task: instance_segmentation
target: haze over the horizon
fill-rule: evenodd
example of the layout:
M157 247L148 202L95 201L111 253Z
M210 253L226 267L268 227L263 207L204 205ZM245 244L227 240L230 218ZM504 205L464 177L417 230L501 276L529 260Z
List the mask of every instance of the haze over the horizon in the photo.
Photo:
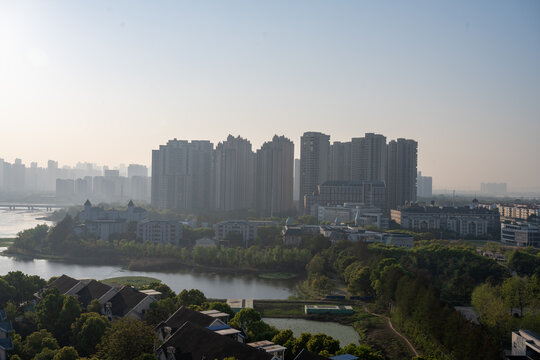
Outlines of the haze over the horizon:
M249 138L255 150L277 133L293 140L298 155L300 135L305 131L320 131L331 135L331 141L346 141L369 132L384 134L389 140L401 137L416 139L419 143L418 170L434 178L434 188L478 189L480 182L507 182L510 190L539 190L540 78L540 2L536 1L323 1L225 1L186 2L100 1L0 1L0 157L10 162L17 157L44 165L49 158L69 165L81 160L103 164L136 163L151 164L151 150L171 139L207 139L216 144L231 134Z

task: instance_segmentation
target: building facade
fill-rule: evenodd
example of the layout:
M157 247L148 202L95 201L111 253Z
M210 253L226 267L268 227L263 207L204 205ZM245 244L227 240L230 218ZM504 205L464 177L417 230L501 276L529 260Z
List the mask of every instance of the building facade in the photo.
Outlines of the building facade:
M485 208L462 207L458 208L448 207L426 206L413 205L391 210L391 220L395 221L401 228L419 231L447 230L463 236L484 236L490 233L498 233L500 225L500 220L499 213Z
M166 244L179 245L181 242L183 234L183 224L177 221L155 220L145 220L137 223L137 238L144 242L150 242L156 244Z
M417 199L417 142L413 140L404 139L400 138L389 143L387 149L387 193L388 209L394 209L408 202L415 202Z
M257 235L257 231L259 227L268 226L277 226L277 222L269 221L259 221L237 220L228 220L230 221L225 221L215 224L214 227L215 232L217 241L221 241L226 240L227 235L231 233L241 234L245 247L247 247L254 242Z
M385 209L386 201L386 187L384 182L358 182L336 181L327 181L317 187L317 191L312 195L306 195L304 198L304 206L311 215L318 216L315 205L331 206L342 205L345 203L361 203L369 206L373 206L381 209Z
M530 246L540 248L540 230L539 226L522 222L515 222L511 223L501 223L501 243L513 246L526 247Z
M254 202L255 158L251 144L248 140L242 138L229 135L226 141L217 145L212 155L212 168L211 199L210 204L212 209L228 211L253 208Z
M311 194L317 190L317 186L329 180L330 162L330 136L319 132L305 132L301 138L300 159L300 200L306 195Z
M160 149L152 151L152 173L151 202L154 207L161 209L196 210L208 209L210 202L211 161L213 144L208 141L189 141L173 139L168 141L167 145L160 145Z
M275 135L271 142L265 142L257 152L256 159L256 177L255 190L256 208L259 214L263 216L271 216L288 213L293 207L293 173L294 151L294 144L287 137Z

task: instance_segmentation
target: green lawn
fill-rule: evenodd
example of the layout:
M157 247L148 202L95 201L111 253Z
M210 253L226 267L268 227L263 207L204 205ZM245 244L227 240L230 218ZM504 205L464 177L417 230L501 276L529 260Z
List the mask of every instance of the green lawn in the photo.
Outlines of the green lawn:
M156 278L141 276L125 276L123 277L117 277L101 280L103 283L111 285L114 284L129 285L137 287L137 288L146 286L153 282L162 282Z
M259 274L259 277L266 279L282 280L286 280L294 278L298 276L298 274L285 272L273 272L271 273L267 273Z
M263 301L265 302L254 301L254 309L262 314L260 316L267 317L300 317L304 316L304 305L300 303L290 303L279 301L273 302Z

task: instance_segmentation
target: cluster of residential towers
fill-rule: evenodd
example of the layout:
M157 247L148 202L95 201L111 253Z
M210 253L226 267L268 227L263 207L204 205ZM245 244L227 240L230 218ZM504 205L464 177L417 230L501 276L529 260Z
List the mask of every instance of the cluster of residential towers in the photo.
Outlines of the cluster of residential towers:
M284 136L275 136L254 153L251 143L246 139L229 135L226 141L220 143L215 147L209 140L190 141L173 139L152 152L152 179L151 200L153 206L163 209L176 209L189 211L212 210L230 211L252 209L265 216L282 215L296 210L293 195L295 181L298 188L299 209L307 214L306 199L320 191L320 186L330 181L343 187L362 186L367 189L371 184L384 187L384 204L386 210L416 200L417 162L417 141L398 138L387 143L385 136L369 133L360 138L352 138L350 142L330 142L330 136L319 132L305 132L300 141L300 159L294 159L294 143Z

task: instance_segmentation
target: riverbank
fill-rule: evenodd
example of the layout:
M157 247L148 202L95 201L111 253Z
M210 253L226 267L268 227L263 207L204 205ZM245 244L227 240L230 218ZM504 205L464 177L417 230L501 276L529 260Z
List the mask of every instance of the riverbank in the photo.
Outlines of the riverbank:
M360 342L380 351L387 359L408 360L415 355L407 343L407 339L400 337L384 317L379 317L366 311L366 304L362 302L347 303L324 300L254 300L254 309L261 313L262 318L291 319L300 319L339 324L353 327L360 337ZM352 305L355 313L351 315L342 315L326 314L306 315L304 311L304 305Z
M255 275L263 279L272 280L293 280L304 276L304 272L294 273L281 273L271 269L241 268L220 267L181 262L178 258L170 257L159 257L131 258L114 254L110 254L110 256L100 256L70 257L45 253L34 250L10 248L0 253L0 254L25 260L40 259L70 264L85 265L99 265L120 266L126 270L144 272L171 272L191 270L198 272L237 275ZM6 242L6 244L1 246L8 246L12 243Z

